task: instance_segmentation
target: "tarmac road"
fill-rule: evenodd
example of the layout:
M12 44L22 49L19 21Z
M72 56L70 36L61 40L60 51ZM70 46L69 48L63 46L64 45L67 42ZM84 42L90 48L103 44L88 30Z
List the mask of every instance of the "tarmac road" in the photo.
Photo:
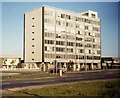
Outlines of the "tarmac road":
M79 72L75 73L77 72L73 73L74 72L70 73L65 73L62 77L58 77L52 78L53 77L45 78L36 78L32 79L16 80L3 80L1 85L0 86L2 90L5 90L13 88L17 88L31 86L37 86L37 85L41 86L46 85L50 85L64 83L76 82L87 81L99 80L104 79L120 79L120 75L118 71L110 70L112 71L99 72L101 71L97 72Z

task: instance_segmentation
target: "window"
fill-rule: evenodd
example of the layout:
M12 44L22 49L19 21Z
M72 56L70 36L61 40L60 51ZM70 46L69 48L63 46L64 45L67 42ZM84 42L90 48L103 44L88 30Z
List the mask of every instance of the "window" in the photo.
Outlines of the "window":
M84 56L79 56L79 59L84 59Z
M76 17L76 21L77 21L81 22L81 18L80 17Z
M91 50L89 50L89 54L91 54Z
M70 15L66 15L67 20L68 19L71 19Z
M80 31L78 31L78 34L80 34Z
M66 26L68 26L68 22L66 22Z
M34 17L31 19L34 20Z
M82 38L76 37L76 40L82 41Z
M64 45L64 41L56 41L56 45Z
M31 39L34 40L34 38Z
M45 46L45 51L47 51L47 46Z
M95 14L91 14L92 18L95 18Z
M100 56L94 56L94 60L100 60Z
M101 30L97 27L93 27L93 31L99 31Z
M34 47L34 45L31 46Z
M31 26L34 27L34 25Z
M31 33L34 34L34 32Z
M84 16L89 16L89 13L85 13L85 14L82 15Z
M92 60L92 56L87 56L87 60L88 59Z
M91 35L89 31L88 35L90 36Z
M78 47L82 47L84 45L81 43L76 43L77 48Z
M34 60L33 58L32 60Z
M97 50L97 54L101 54L101 51L99 50Z
M67 46L73 46L75 44L72 42L67 42Z
M76 24L76 28L80 28L80 25L78 24Z
M65 18L65 14L61 14L61 18Z
M45 40L45 44L54 44L54 40Z
M67 48L67 52L72 52L73 54L73 49L71 48Z
M80 49L80 53L84 53L84 50L82 49Z
M31 53L34 54L34 52Z
M88 26L84 26L86 27L84 28L88 30Z

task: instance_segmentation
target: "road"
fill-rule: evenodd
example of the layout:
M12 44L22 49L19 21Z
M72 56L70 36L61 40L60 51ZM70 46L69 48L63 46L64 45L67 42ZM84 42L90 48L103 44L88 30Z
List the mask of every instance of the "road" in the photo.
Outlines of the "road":
M106 79L120 79L120 73L119 75L118 71L108 71L104 72L105 71L101 72L84 72L70 73L66 73L62 76L64 77L51 78L53 77L49 78L43 78L39 79L41 78L32 79L16 80L4 80L2 81L2 85L1 84L0 87L2 86L3 87L0 89L5 90L13 88L17 88L31 86L35 86L40 85L38 86L49 85L56 84L65 83L74 82L89 81L97 80Z

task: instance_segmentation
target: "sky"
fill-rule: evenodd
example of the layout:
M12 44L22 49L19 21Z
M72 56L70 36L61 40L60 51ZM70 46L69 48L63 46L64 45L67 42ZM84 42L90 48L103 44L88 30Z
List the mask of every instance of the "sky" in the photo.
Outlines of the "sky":
M1 35L2 33L2 38L0 37L0 43L2 42L2 47L0 51L2 51L0 54L0 56L17 56L22 58L23 52L23 26L24 28L23 23L24 13L31 10L38 8L39 8L44 5L46 5L55 7L72 11L78 12L82 12L88 10L90 10L97 11L99 16L101 20L101 38L102 56L107 57L105 56L109 56L118 57L118 3L116 2L77 2L25 2L2 2L2 31L0 31ZM1 40L2 39L2 41Z

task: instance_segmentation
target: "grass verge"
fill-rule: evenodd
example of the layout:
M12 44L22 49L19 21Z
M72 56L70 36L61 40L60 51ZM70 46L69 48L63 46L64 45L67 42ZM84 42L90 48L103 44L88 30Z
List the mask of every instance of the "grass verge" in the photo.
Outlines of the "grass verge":
M43 74L26 74L14 75L6 76L2 76L2 80L10 80L21 79L25 79L32 78L30 79L35 78L48 77L54 77L56 76L49 73L45 73Z
M48 96L99 96L107 98L118 98L120 95L120 80L108 80L104 81L100 81L88 82L72 83L59 85L55 86L51 86L36 88L32 89L32 88L28 89L20 90L22 91L17 91L7 95L5 96L28 96L39 97L43 96L41 97Z

